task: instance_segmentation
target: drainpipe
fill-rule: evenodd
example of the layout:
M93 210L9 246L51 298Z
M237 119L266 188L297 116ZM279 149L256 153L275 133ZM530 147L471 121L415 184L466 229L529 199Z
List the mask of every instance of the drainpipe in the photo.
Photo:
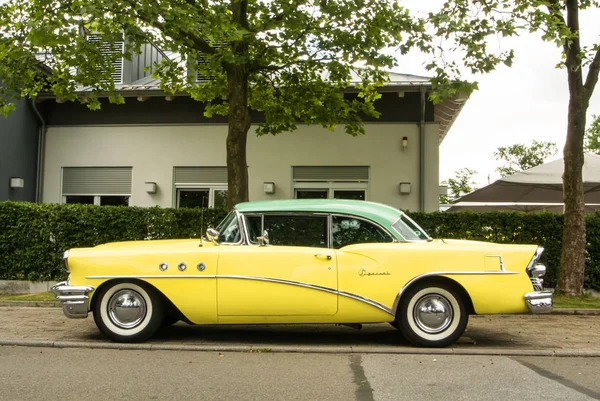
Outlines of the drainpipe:
M37 108L35 99L34 97L31 101L32 107L39 120L41 125L38 132L38 149L37 160L36 183L36 194L35 201L38 203L42 203L43 187L44 157L45 150L46 130L46 122Z
M424 86L420 86L421 104L421 108L419 128L420 130L420 138L419 142L420 146L419 169L419 187L420 193L419 206L419 210L424 213L425 209L425 119L426 97L426 90Z

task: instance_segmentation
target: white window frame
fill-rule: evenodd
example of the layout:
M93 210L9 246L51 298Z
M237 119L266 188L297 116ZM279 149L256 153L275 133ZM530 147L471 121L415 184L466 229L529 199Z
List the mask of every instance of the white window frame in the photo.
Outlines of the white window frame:
M368 182L364 181L358 182L330 181L297 181L293 183L294 199L297 199L297 191L300 190L328 190L328 199L334 199L334 192L342 190L363 190L365 193L365 201L369 200Z
M101 194L97 195L85 194L69 194L65 195L63 194L62 198L62 202L63 204L67 204L67 197L70 196L90 196L94 197L94 203L92 204L99 206L101 205L101 197L105 196L108 197L128 197L127 204L127 206L130 206L131 202L131 194Z
M215 191L223 190L227 191L228 189L227 184L218 184L212 183L210 184L177 184L175 187L175 198L174 203L176 208L180 208L180 190L187 191L196 191L209 190L209 201L208 208L214 208L215 195Z

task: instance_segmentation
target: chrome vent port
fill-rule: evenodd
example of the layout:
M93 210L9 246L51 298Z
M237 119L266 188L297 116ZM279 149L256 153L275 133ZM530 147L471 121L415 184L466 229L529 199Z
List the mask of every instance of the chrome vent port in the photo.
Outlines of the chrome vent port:
M535 291L543 291L543 279L542 279L538 277L531 277L530 279L534 288Z

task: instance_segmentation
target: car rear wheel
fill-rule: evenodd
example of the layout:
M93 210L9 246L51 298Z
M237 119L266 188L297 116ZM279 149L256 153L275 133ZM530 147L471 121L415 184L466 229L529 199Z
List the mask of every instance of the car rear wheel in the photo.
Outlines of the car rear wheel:
M150 338L160 326L163 320L163 306L154 290L147 285L127 282L120 282L102 288L94 308L94 319L101 332L113 341L120 342L143 342Z
M422 283L410 288L401 301L396 320L403 335L414 345L428 347L444 347L455 343L465 331L468 321L468 315L464 302L459 294L452 286L442 283Z

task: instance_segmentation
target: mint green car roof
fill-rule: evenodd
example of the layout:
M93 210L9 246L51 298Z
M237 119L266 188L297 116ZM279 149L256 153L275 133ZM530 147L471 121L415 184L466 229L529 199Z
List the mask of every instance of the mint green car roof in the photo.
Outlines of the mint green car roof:
M399 218L402 213L401 211L390 206L379 203L365 201L351 200L321 199L305 199L299 200L292 199L288 200L258 201L240 203L235 206L236 210L242 213L267 212L310 212L333 213L352 215L365 218L373 221L385 227L389 227Z

